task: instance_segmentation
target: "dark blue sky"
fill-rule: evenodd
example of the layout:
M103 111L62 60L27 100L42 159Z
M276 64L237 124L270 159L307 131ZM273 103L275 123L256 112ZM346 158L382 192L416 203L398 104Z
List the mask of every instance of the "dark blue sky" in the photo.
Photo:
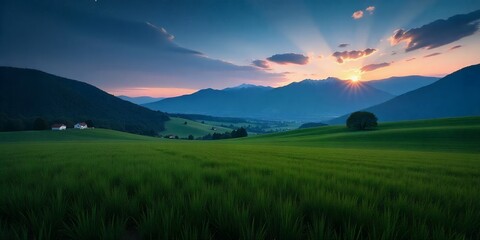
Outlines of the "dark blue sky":
M463 66L480 62L478 23L480 16L480 0L448 1L367 1L353 0L347 1L225 0L191 1L167 0L163 1L91 0L0 0L0 65L35 68L90 83L113 93L122 93L132 95L173 95L208 87L219 88L246 83L269 85L280 85L306 78L323 78L330 76L345 78L375 79L397 75L443 75ZM446 66L437 68L420 68L427 64Z

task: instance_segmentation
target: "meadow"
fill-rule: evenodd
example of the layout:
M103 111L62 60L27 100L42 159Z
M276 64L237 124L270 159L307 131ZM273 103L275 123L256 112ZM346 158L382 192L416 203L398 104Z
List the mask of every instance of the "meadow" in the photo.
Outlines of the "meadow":
M204 136L209 134L230 132L234 129L227 128L212 124L199 122L181 118L171 117L171 119L165 122L165 131L163 131L159 134L166 135L176 135L182 138L186 138L190 135L194 136L195 138ZM212 130L213 127L216 130ZM187 124L184 123L187 122Z
M84 131L0 133L0 239L348 239L480 239L480 117L471 117L381 124L376 131L351 132L342 126L331 126L237 139L213 141L164 140L100 129Z

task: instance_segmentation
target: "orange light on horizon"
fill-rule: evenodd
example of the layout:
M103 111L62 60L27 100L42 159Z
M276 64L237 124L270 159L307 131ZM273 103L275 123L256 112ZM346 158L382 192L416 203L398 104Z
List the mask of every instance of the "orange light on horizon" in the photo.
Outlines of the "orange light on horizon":
M197 89L181 88L149 88L143 87L141 88L124 88L107 90L107 92L117 96L122 95L133 97L149 96L150 97L174 97L193 93L197 91Z
M354 83L359 81L360 80L360 76L358 75L351 75L349 79L353 81L351 82L355 82Z

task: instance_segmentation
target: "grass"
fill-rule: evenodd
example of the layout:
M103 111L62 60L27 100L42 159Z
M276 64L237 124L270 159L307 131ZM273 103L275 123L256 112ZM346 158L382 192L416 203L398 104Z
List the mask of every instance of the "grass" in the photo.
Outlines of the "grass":
M169 134L177 135L181 138L187 138L190 134L195 137L202 137L208 134L212 134L216 132L223 133L227 131L231 133L232 129L217 126L209 124L205 124L198 122L181 118L171 117L171 120L166 122L165 125L166 130L160 133L163 135L171 135ZM213 126L216 130L212 130ZM187 124L185 125L185 121Z
M50 132L0 133L0 209L0 239L39 239L252 239L480 239L480 160L479 156L480 136L479 132L480 118L460 118L383 124L378 131L352 132L336 126L296 131L237 140L217 141L157 141L153 138L128 139L131 135L110 131L99 131L99 139L82 137L95 132L64 132L72 137L61 142ZM5 137L16 135L15 141L6 142ZM37 142L32 136L43 140Z

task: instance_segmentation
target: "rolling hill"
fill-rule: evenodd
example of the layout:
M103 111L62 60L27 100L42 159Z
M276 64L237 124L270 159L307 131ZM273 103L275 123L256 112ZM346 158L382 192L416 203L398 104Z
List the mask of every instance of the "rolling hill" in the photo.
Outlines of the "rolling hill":
M393 77L385 79L368 81L364 82L365 83L380 90L387 92L393 95L400 95L405 93L433 83L439 79L434 77L414 76L405 76L403 77Z
M402 240L421 239L479 239L480 163L478 159L480 139L480 117L469 117L388 123L381 124L376 131L351 131L343 126L328 126L246 138L215 141L164 140L107 130L51 132L47 131L0 133L0 239L41 239L175 239L179 236L195 239L394 239Z
M459 70L439 80L432 84L401 95L390 100L372 107L363 109L366 111L372 112L378 117L379 121L393 121L440 118L448 117L467 116L480 116L480 64L476 64ZM349 116L345 115L341 117L330 121L330 123L345 123L345 119Z
M198 137L202 137L208 134L212 134L216 132L219 133L231 132L233 129L201 123L196 121L180 118L175 117L171 117L170 120L165 123L165 130L160 133L163 135L176 135L181 138L186 138L190 135L192 135L196 138Z
M37 117L42 117L51 123L56 122L63 122L69 125L81 121L92 120L96 127L107 128L142 134L152 134L164 130L164 122L169 119L167 115L161 112L153 111L115 97L95 87L85 83L56 76L36 70L5 67L0 67L0 112L4 117L16 119L33 119Z
M323 80L307 80L292 83L286 86L275 88L255 86L236 88L229 88L221 90L204 89L192 94L178 97L164 99L153 103L145 104L147 108L173 113L184 113L231 117L256 118L270 120L296 120L300 121L323 120L344 114L353 110L369 106L383 102L393 97L393 95L377 89L366 84L340 80L335 78L330 78Z

